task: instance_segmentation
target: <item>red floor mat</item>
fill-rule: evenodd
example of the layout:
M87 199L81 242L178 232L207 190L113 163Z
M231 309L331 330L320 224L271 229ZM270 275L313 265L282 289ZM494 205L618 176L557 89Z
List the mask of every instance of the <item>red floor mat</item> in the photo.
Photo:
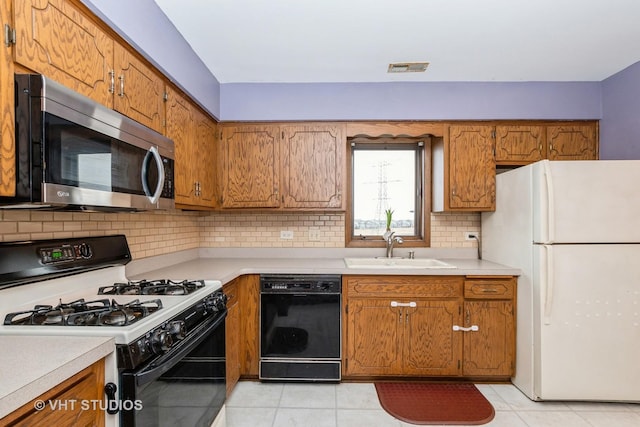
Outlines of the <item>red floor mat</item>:
M435 424L446 425L473 425L489 423L495 416L494 408L473 384L463 383L375 383L376 390L382 407L394 417L409 423L423 425Z

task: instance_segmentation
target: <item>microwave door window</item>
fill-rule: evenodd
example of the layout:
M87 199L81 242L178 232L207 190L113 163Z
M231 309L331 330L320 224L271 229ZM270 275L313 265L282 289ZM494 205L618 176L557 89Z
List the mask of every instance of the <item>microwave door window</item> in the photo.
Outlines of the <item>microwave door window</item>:
M144 195L141 173L147 151L114 138L110 138L91 130L52 115L46 114L46 162L47 166L46 177L46 182L102 191ZM149 165L147 181L153 187L158 181L156 169Z
M113 183L113 191L118 192L143 195L144 193L141 176L142 165L146 152L142 149L125 143L118 140L112 140L113 163L111 167L111 176Z
M65 132L61 132L61 171L63 183L79 187L107 191L111 191L112 187L111 176L111 166L112 162L109 141L89 139Z

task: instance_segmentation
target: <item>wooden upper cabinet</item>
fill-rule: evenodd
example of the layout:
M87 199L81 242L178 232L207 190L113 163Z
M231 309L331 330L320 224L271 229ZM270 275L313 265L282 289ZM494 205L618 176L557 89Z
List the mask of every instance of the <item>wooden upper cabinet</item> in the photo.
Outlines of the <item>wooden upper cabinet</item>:
M112 108L154 130L164 133L164 96L165 86L163 77L133 54L131 50L120 44L71 2L63 0L14 0L14 22L16 33L16 43L14 51L14 60L25 67L50 78L108 107Z
M16 171L15 167L16 157L15 135L14 128L15 118L14 101L15 101L13 76L14 70L14 65L11 50L6 47L0 50L0 196L12 197L15 196L16 183ZM0 22L4 23L11 22L10 9L7 5L7 0L2 0L0 11Z
M195 178L197 189L198 205L205 207L214 207L216 203L216 198L215 155L217 136L217 123L203 113L196 109L194 111L195 137L193 160L193 167L195 167Z
M166 134L175 143L175 165L174 169L175 201L178 207L201 209L210 209L215 207L215 197L216 193L215 178L216 123L210 118L190 103L188 99L169 86L167 93L166 116Z
M248 125L246 126L224 126L222 130L221 144L222 194L221 206L225 208L271 208L280 206L280 191L279 187L280 177L279 125Z
M175 149L174 183L175 195L175 202L178 204L182 203L191 204L195 195L195 190L192 165L193 161L192 154L195 140L191 105L188 101L172 88L168 88L168 95L166 109L167 124L166 127L166 136L174 141Z
M593 123L590 124L560 124L547 126L548 156L549 160L593 160L598 159L597 124Z
M496 163L500 165L523 165L544 159L557 160L598 160L598 123L594 121L586 122L543 122L529 125L507 124L496 126Z
M281 147L282 159L282 190L284 207L299 208L344 208L345 180L344 162L346 151L346 146L344 134L344 125L322 125L314 126L294 125L281 127L281 133L283 138Z
M165 85L163 78L142 62L127 49L115 42L114 50L115 74L115 86L114 109L148 127L160 133L164 132L165 107L164 102Z
M501 163L523 164L538 161L546 158L546 153L545 130L543 126L537 125L498 125L495 130L496 136L496 153L495 157L496 163Z
M494 137L493 126L475 125L453 125L448 128L448 133L445 137L445 171L448 169L448 174L445 172L445 189L448 183L448 191L446 195L446 201L445 210L462 210L485 211L495 210L495 176Z
M16 32L16 44L14 48L14 58L16 62L36 72L41 73L62 84L108 107L113 108L113 89L111 85L113 74L113 57L114 40L72 4L64 0L15 0L14 5L14 24Z
M220 148L221 191L223 208L269 208L294 209L344 209L346 144L344 124L309 124L222 125Z

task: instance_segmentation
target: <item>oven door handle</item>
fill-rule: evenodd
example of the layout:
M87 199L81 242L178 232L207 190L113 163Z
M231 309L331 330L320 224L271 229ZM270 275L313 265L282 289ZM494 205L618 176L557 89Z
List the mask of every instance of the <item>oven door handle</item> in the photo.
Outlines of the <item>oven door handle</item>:
M226 310L223 315L219 315L214 319L206 321L191 333L177 345L168 352L153 361L141 370L134 373L136 386L140 387L155 380L173 367L206 339L212 331L219 327L224 327L224 320L226 316Z

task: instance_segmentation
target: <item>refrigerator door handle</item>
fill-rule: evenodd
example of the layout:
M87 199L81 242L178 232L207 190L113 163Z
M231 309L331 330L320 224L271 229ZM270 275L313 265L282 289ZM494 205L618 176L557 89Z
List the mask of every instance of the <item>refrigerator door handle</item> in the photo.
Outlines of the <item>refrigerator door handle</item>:
M543 241L551 243L555 241L555 230L554 199L555 201L554 192L553 181L551 172L550 163L548 160L542 162L544 170L546 188L547 192L547 211L546 209L547 216L546 220L547 232L546 238L543 237Z
M544 324L547 325L551 324L551 313L553 301L554 281L554 261L552 245L544 245L546 262L546 274L544 286L545 291L544 310Z

